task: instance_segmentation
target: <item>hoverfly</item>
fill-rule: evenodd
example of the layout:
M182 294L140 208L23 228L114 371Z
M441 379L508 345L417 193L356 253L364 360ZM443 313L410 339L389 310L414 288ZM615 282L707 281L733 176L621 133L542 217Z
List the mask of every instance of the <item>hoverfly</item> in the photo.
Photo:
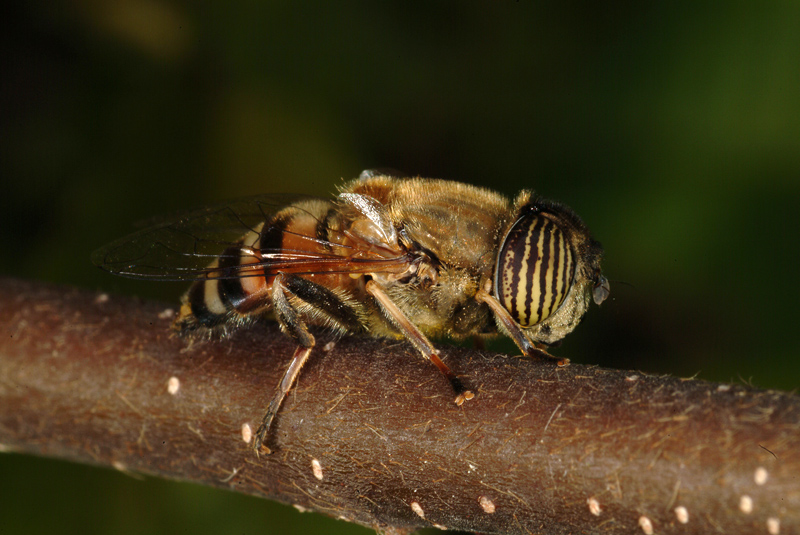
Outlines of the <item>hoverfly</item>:
M374 171L364 171L359 178L344 185L336 198L258 196L195 212L139 232L100 249L92 256L96 265L115 274L133 278L194 281L185 296L174 327L181 333L225 334L263 315L271 315L298 344L283 378L273 394L254 441L256 451L271 451L264 444L274 417L316 343L308 325L325 326L338 333L364 333L378 337L406 339L450 381L458 405L474 396L442 360L428 337L447 336L455 338L502 333L512 338L524 355L554 360L559 366L569 363L537 348L534 343L555 344L576 327L592 299L599 305L609 295L609 283L600 271L602 249L573 210L523 190L512 201L493 191L457 182L419 178L401 178Z

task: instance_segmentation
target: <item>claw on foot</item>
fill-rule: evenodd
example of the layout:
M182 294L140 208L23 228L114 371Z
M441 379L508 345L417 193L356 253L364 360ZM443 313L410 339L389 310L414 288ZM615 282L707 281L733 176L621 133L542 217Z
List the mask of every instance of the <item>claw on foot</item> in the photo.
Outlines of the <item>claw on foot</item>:
M476 395L471 391L467 390L462 393L458 394L455 399L456 405L461 406L465 401L473 399Z
M557 357L551 354L543 349L536 348L530 355L532 357L539 360L543 360L553 362L559 367L564 367L570 365L570 359L561 357Z

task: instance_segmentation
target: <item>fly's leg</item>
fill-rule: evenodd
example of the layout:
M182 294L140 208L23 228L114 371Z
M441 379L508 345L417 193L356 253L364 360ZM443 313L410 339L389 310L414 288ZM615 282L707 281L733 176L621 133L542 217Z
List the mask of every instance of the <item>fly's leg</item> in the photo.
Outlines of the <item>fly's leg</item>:
M504 306L493 296L484 289L478 291L475 297L477 301L485 303L490 307L500 327L512 338L523 354L530 357L554 362L561 367L569 365L569 359L557 357L550 354L545 350L537 348L534 344L525 334L519 325L511 316Z
M286 395L294 383L302 367L305 363L309 356L314 345L307 347L299 346L295 351L291 362L272 398L264 415L255 437L254 448L257 453L264 453L268 455L273 451L264 443L268 435L271 424Z
M299 345L295 351L291 362L273 395L255 437L254 448L257 452L272 453L264 443L268 435L271 424L286 395L292 387L302 367L307 360L315 344L315 340L297 309L290 302L288 296L292 295L326 315L334 323L349 331L356 331L362 326L354 310L327 288L297 276L283 273L278 273L273 282L271 299L278 320L283 331L296 340Z
M354 309L328 288L298 276L289 274L281 274L286 289L291 293L324 315L333 323L347 332L359 332L364 328Z
M288 299L288 290L285 285L285 275L280 273L275 277L272 287L272 303L278 320L283 331L298 342L299 346L295 351L291 362L273 395L255 437L254 446L256 453L263 452L268 454L272 451L263 444L268 434L272 422L287 393L291 388L315 344L315 339L308 330L307 326Z
M459 406L466 400L472 399L475 395L472 391L465 389L461 381L439 357L439 353L428 339L405 315L389 297L381 286L372 279L366 283L366 291L376 299L386 315L400 331L424 357L433 363L449 381L456 395L455 402Z

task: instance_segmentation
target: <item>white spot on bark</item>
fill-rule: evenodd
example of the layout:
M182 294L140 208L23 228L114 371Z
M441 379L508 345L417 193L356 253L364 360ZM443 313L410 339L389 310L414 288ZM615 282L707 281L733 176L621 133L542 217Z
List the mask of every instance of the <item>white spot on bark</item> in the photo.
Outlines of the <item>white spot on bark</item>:
M158 318L163 320L164 319L169 319L173 318L175 313L173 309L169 308L162 310L158 315Z
M780 519L773 517L768 518L766 523L768 532L771 535L779 535L780 531Z
M311 465L314 476L319 480L323 480L323 473L321 465L319 461L315 458L316 459L312 459Z
M328 352L330 352L335 347L336 343L334 341L330 341L323 346L323 351Z
M293 507L301 513L304 513L308 511L308 509L307 508L303 506L298 504L294 504Z
M753 501L751 497L747 495L743 495L740 499L739 504L739 508L743 513L748 514L752 513L753 509Z
M180 387L180 381L177 377L173 376L169 378L167 386L167 390L169 394L174 395L179 391Z
M112 467L122 473L132 477L136 479L142 480L144 478L132 472L131 472L127 466L123 462L116 460L118 461L112 461Z
M109 295L105 293L101 293L100 295L99 293L95 299L95 304L102 304L108 302L109 298Z
M242 438L245 443L250 443L252 436L252 428L248 423L244 423L241 427L241 434Z
M480 496L479 503L486 514L491 514L495 513L495 505L492 500L485 496Z
M587 502L590 512L595 516L600 516L602 510L600 504L598 500L594 498L588 498Z
M425 514L424 511L419 503L415 501L412 501L410 505L411 509L421 518L425 518Z
M725 384L717 386L717 391L720 392L726 392L730 390L731 386L732 385Z
M754 476L754 480L756 484L760 486L765 484L768 479L768 471L762 467L758 467L755 471Z
M640 376L634 375L630 376L626 376L625 380L630 382L637 381L639 377Z
M688 523L689 519L689 514L687 509L683 506L679 506L674 509L674 511L678 521L682 524Z
M654 532L653 526L651 520L647 516L641 515L638 523L645 535L652 535Z

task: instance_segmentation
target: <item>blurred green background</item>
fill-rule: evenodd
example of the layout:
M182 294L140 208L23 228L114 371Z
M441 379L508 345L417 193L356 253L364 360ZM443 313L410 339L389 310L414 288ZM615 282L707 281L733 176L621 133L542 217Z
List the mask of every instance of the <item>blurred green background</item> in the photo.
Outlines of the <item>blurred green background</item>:
M800 386L796 261L800 176L800 2L702 4L697 2L646 3L406 2L179 2L171 0L39 0L5 6L0 22L0 274L51 281L175 302L183 286L114 279L89 263L91 250L134 229L133 223L160 214L254 193L289 191L326 195L365 168L385 167L488 186L510 195L526 187L574 207L606 248L605 272L612 281L612 299L591 313L556 353L581 362L790 390ZM151 479L138 480L109 471L13 455L0 455L0 533L369 533L365 529L254 498Z

